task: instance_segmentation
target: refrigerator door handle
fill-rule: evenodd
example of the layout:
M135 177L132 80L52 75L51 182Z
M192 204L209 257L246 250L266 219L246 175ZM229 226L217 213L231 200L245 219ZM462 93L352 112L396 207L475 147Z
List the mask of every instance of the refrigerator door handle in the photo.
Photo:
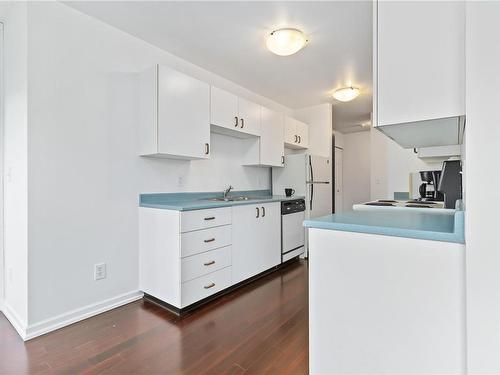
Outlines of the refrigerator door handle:
M328 184L331 182L327 181L306 181L306 184Z
M312 163L312 159L311 155L308 155L309 166L310 176L310 181L314 181L313 168Z
M314 184L310 184L310 211L312 211L313 207L313 202L314 188Z

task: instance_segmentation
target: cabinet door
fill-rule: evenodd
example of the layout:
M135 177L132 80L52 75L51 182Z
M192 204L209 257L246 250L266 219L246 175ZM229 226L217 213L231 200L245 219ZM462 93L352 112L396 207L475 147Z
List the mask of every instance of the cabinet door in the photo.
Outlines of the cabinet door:
M294 119L288 116L285 116L284 131L284 139L285 143L289 145L293 145L297 143L298 139L297 140L297 135L296 128L297 120Z
M260 149L260 165L275 166L279 167L284 166L284 161L283 116L279 113L263 107L262 109L261 126Z
M261 106L257 104L242 98L238 98L239 127L239 130L244 133L255 135L257 136L260 135L261 119Z
M308 131L308 125L299 121L298 120L296 126L296 130L298 137L298 146L301 148L308 148L308 140L309 136Z
M465 109L465 2L401 2L379 1L377 8L377 50L375 62L377 75L378 125L394 124L464 115Z
M258 233L260 244L258 251L258 257L260 260L259 268L256 273L264 271L281 263L281 217L280 202L261 204L261 217L259 223L259 233Z
M233 232L232 275L232 283L235 284L240 282L255 275L260 267L259 251L260 243L259 232L261 216L260 213L260 207L255 205L233 206L233 221L232 228Z
M232 270L232 282L235 284L258 274L281 263L281 245L280 202L239 206L233 207L233 237Z
M208 84L164 66L158 66L158 154L169 155L191 158L205 158L209 157L210 127L209 109L210 105L210 88Z
M211 88L211 101L210 122L211 124L230 129L235 129L240 126L238 118L238 100L237 96L228 92L213 86Z

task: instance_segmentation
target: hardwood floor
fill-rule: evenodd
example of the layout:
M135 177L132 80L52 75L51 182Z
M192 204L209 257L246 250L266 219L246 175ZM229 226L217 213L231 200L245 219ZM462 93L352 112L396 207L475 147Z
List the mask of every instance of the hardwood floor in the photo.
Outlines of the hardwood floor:
M227 374L308 374L308 330L307 263L302 261L292 264L204 306L181 319L161 308L146 301L138 301L29 341L24 344L4 316L0 314L0 374Z

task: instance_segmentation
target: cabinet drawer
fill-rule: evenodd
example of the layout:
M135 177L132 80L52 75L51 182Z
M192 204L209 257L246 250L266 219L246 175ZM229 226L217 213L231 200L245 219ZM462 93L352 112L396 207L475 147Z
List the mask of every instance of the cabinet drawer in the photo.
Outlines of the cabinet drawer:
M181 234L181 257L186 257L229 245L231 244L232 232L232 225L227 225L223 226L200 230Z
M209 274L186 282L181 285L181 295L182 307L185 307L191 304L218 292L231 286L231 267L227 267Z
M219 226L223 225L230 224L232 215L231 207L227 207L223 208L220 208L203 210L189 211L181 213L181 232L185 232Z
M228 246L195 255L182 259L181 264L181 278L182 282L185 282L218 270L227 267L231 265L231 246Z

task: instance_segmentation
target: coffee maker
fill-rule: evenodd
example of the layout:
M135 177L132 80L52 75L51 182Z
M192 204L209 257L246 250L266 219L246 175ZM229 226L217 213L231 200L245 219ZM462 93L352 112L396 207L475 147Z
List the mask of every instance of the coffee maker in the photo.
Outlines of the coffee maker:
M448 160L443 162L443 165L439 182L436 186L438 191L444 196L444 207L447 208L454 209L456 205L456 201L462 198L462 168L460 160Z
M443 201L444 197L442 193L437 188L440 180L441 174L441 170L434 170L432 171L420 171L420 177L423 182L419 187L419 194L420 196L419 201Z

